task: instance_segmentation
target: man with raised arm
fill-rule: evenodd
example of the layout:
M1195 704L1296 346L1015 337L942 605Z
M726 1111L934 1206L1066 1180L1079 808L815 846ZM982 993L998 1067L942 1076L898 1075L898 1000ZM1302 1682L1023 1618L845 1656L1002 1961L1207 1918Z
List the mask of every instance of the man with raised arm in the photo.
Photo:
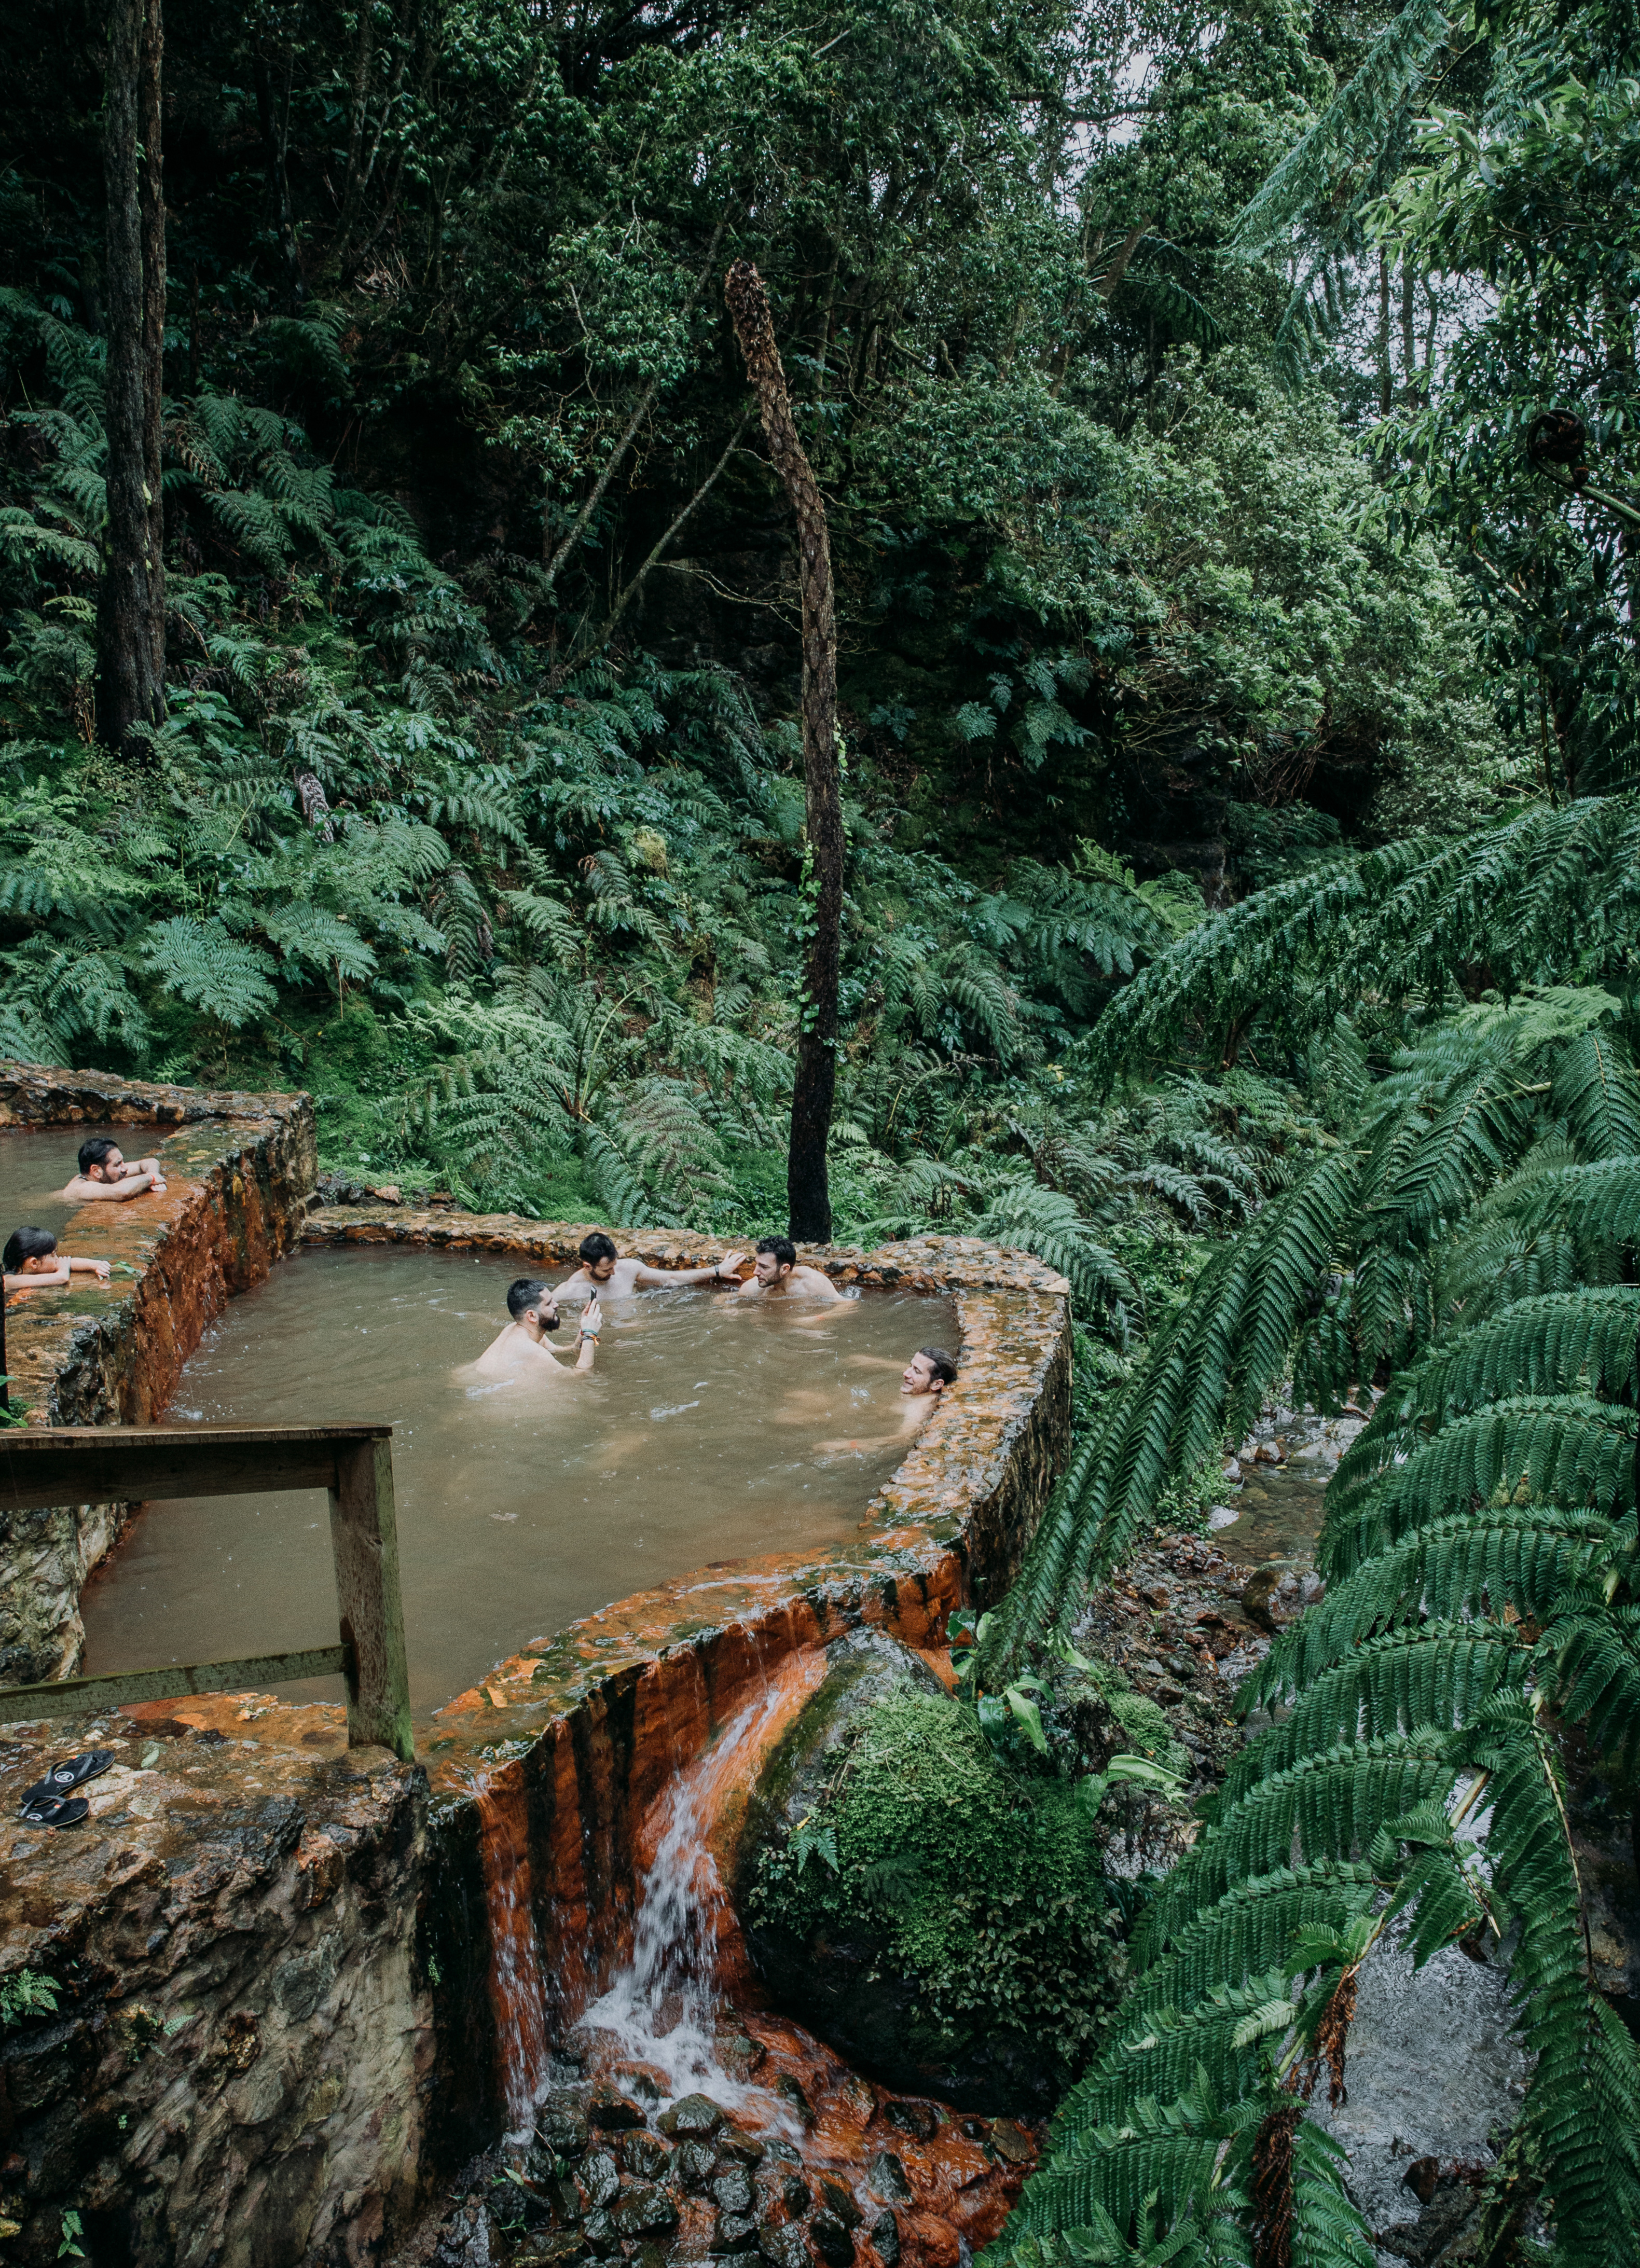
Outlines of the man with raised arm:
M798 1265L795 1245L787 1237L771 1236L760 1240L756 1248L755 1273L740 1285L739 1296L743 1299L805 1296L829 1302L841 1300L843 1295L824 1272L807 1265Z
M593 1232L579 1246L580 1267L555 1288L558 1300L590 1298L601 1292L616 1297L628 1296L638 1289L672 1288L704 1283L736 1284L742 1254L731 1253L713 1267L688 1270L656 1270L631 1257L621 1258L612 1240L603 1232Z
M578 1332L576 1359L573 1365L558 1357L546 1343L546 1336L559 1329L560 1320L551 1287L541 1279L518 1278L508 1287L506 1301L511 1322L471 1366L473 1373L484 1377L558 1377L591 1372L602 1320L596 1293L589 1299Z
M78 1172L62 1191L63 1201L73 1204L103 1201L124 1202L151 1190L163 1193L166 1185L159 1161L151 1158L128 1164L117 1145L108 1138L92 1137L81 1145L78 1156Z

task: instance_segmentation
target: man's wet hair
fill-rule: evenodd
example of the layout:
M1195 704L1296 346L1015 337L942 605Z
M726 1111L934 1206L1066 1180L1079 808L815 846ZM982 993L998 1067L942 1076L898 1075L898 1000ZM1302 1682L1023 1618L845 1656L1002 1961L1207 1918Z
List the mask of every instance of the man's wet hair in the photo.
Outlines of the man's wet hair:
M758 1255L772 1254L779 1265L795 1266L797 1259L797 1251L794 1244L789 1238L781 1236L769 1236L758 1241L755 1249Z
M590 1266L604 1260L615 1261L619 1257L617 1247L609 1236L602 1232L595 1232L584 1238L579 1248L579 1256L582 1263Z
M957 1375L957 1364L952 1356L944 1349L935 1346L924 1346L917 1351L929 1362L933 1374L944 1385L954 1382Z
M87 1139L80 1147L78 1155L78 1168L81 1176L89 1176L92 1167L105 1166L110 1155L122 1145L110 1138L94 1137Z
M54 1255L57 1248L57 1238L54 1233L37 1226L26 1226L14 1230L0 1253L0 1273L13 1274L21 1272L25 1260Z
M506 1294L506 1303L510 1317L517 1322L527 1311L541 1307L550 1295L552 1288L544 1279L519 1278L511 1283ZM550 1331L559 1328L559 1317L543 1316L543 1328Z

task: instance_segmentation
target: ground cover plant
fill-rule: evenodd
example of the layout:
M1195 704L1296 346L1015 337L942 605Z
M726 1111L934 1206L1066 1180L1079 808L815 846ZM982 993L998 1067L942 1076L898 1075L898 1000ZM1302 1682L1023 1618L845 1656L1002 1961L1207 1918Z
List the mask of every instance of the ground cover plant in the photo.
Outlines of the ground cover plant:
M1536 2076L1487 2213L1492 2258L1521 2255L1528 2199L1567 2262L1636 2256L1634 2057L1594 1986L1565 1811L1577 1779L1633 1804L1636 1173L1635 155L1640 30L1629 6L1097 8L1065 0L828 0L824 7L201 6L24 4L9 21L0 213L0 1054L216 1085L311 1088L328 1171L529 1215L724 1231L786 1226L786 1134L818 900L805 818L801 600L791 523L722 295L732 261L756 264L831 549L842 860L830 1204L839 1237L968 1231L1037 1251L1070 1279L1078 1330L1076 1447L1019 1582L965 1646L964 1743L983 1806L1099 1804L1055 1717L1086 1587L1200 1484L1278 1381L1326 1409L1370 1378L1384 1398L1329 1492L1326 1601L1280 1643L1243 1701L1287 1711L1234 1769L1194 1849L1133 1921L1121 2007L1041 1999L1066 2101L997 2261L1360 2261L1367 2238L1306 2102L1344 2058L1358 1965L1405 1918L1421 1951L1481 1929L1505 1943ZM864 1813L851 1873L811 1858L791 1894L919 1938L935 1999L977 1962L929 1937L922 1893L879 1881ZM1060 1888L1104 1977L1104 1893ZM921 1855L925 1889L964 1847L956 1830ZM1010 1987L1002 1955L978 1961L994 2016ZM1167 1777L1136 1715L1121 1753Z

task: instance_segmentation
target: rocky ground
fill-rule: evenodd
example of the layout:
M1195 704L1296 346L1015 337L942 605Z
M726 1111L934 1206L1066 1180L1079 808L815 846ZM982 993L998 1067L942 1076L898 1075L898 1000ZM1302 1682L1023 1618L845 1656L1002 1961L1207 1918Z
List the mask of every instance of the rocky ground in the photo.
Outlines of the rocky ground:
M850 2070L800 2027L769 2014L728 2014L719 2028L717 2101L700 2092L669 2102L666 2074L613 2053L607 2035L578 2031L556 2061L531 2140L502 2147L470 2168L398 2261L398 2268L566 2268L574 2264L685 2268L710 2259L756 2268L956 2268L999 2230L1037 2154L1037 2138L1016 2121L962 2116L931 2100L890 2095Z

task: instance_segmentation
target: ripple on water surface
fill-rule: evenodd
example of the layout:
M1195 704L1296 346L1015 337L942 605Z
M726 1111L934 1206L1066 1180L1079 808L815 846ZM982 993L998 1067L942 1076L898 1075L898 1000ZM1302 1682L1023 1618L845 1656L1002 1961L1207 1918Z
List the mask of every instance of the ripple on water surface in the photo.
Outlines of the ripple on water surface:
M606 1325L594 1374L528 1385L460 1377L506 1322L506 1286L521 1271L519 1256L303 1251L232 1304L185 1369L167 1422L292 1424L391 1420L412 1703L432 1707L473 1683L509 1652L615 1600L714 1562L810 1547L848 1535L906 1448L899 1370L920 1344L957 1344L956 1313L948 1300L881 1292L830 1305L744 1301L707 1287L652 1292L605 1304ZM86 1592L87 1673L330 1643L336 1621L325 1498L313 1492L153 1504ZM289 1697L340 1697L335 1680L283 1689ZM574 1310L567 1307L560 1339L573 1350Z

